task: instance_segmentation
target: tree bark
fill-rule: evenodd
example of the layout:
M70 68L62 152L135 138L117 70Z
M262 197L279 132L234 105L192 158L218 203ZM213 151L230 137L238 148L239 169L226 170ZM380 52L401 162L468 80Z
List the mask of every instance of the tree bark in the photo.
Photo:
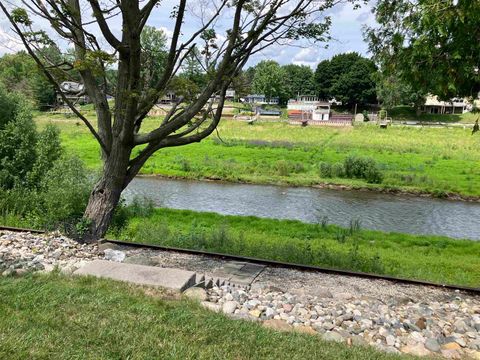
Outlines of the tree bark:
M112 152L106 161L102 172L102 176L95 186L90 195L89 201L83 217L90 221L89 229L83 236L82 240L86 242L93 242L103 237L107 231L116 207L120 200L121 193L128 184L126 181L126 177L131 150L131 148L120 145L118 139L116 139Z

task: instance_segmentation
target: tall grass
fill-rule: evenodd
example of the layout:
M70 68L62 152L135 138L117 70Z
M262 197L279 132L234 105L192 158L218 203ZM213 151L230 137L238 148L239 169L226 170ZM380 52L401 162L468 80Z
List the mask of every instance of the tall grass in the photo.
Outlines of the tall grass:
M210 251L269 259L288 262L389 275L461 285L480 286L480 242L457 240L435 236L419 236L363 230L359 220L353 218L348 229L329 224L325 218L316 224L308 224L297 221L264 219L254 217L226 216L210 213L204 213L183 210L155 209L152 214L146 217L137 217L129 220L125 228L114 235L122 240Z
M258 183L277 183L299 185L311 185L326 182L357 187L382 188L399 188L411 191L422 191L443 196L448 193L456 193L471 196L480 196L480 150L477 137L471 135L471 129L446 129L391 127L385 131L369 126L350 128L333 128L297 127L282 123L260 123L253 126L230 120L224 120L219 127L220 140L214 135L200 143L172 149L164 149L155 154L140 171L145 174L155 174L196 179L207 178ZM98 168L100 164L99 148L86 129L63 117L42 115L36 119L40 128L51 121L62 127L62 143L69 153L79 155L90 168ZM371 183L364 177L352 179L345 177L343 163L350 156L373 159L384 177L381 184ZM158 119L146 119L145 131L152 129ZM319 168L320 163L327 163L331 168L323 175Z

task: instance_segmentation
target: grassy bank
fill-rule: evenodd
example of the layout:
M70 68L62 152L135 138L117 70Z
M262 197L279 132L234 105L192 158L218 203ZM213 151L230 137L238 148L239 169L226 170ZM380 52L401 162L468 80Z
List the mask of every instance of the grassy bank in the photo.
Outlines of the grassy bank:
M395 127L383 130L373 126L361 126L353 128L331 128L297 127L282 123L261 123L251 126L243 122L224 120L219 127L220 138L214 135L200 143L176 148L164 149L154 155L142 169L141 173L196 179L204 178L257 183L303 185L307 186L324 183L344 185L351 187L366 187L376 189L400 189L413 192L428 192L440 197L450 193L480 197L480 149L477 136L471 136L469 129L442 129ZM80 156L90 168L98 168L100 163L98 146L85 127L75 118L66 119L63 115L39 114L36 119L40 128L51 122L61 127L62 142L68 152ZM333 165L341 163L350 155L374 158L384 177L382 184L369 184L365 180L340 177L324 177L320 171L321 163ZM151 129L159 120L151 118L146 121L146 129Z
M159 290L144 290L118 283L90 278L70 278L54 275L30 276L19 278L0 278L0 358L13 360L20 359L288 359L399 359L404 357L382 354L370 348L350 347L339 344L325 342L314 336L270 331L250 322L234 321L202 309L198 305L182 300L166 300Z
M322 224L308 224L297 221L264 219L254 217L226 216L210 213L165 209L155 209L151 216L132 218L123 230L110 236L130 241L220 252L289 262L390 275L408 278L476 287L480 287L480 242L457 240L435 236L419 236L363 230L359 229L357 223L352 223L350 229L343 229L334 225Z
M468 124L472 124L480 117L479 113L468 112L460 114L430 114L422 113L417 115L414 107L404 106L398 106L388 111L388 116L393 118L393 120L400 121L411 121L430 122L453 123Z

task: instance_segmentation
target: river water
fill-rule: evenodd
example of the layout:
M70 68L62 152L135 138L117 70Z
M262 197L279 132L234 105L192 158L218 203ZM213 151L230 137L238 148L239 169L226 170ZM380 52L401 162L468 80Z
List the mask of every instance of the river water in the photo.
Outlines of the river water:
M135 196L150 198L156 206L172 208L214 212L231 215L250 215L271 218L300 220L304 222L316 222L324 216L328 217L328 222L347 227L352 219L359 219L363 228L403 233L444 235L449 237L480 240L480 203L474 203L407 196L400 196L371 192L276 186L178 180L173 180L156 177L138 177L128 187L125 192L127 202Z

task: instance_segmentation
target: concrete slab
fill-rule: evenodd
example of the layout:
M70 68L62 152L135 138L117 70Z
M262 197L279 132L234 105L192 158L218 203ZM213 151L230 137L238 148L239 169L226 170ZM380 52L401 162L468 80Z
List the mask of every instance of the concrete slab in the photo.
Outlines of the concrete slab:
M260 273L264 270L265 266L263 265L251 263L235 261L232 261L225 264L220 268L216 269L212 274L213 278L224 279L232 284L247 286L251 284Z
M191 286L195 285L196 273L184 270L169 268L164 268L142 265L121 263L103 260L95 260L74 272L75 275L88 275L133 283L137 284L162 287L179 291L183 291Z

